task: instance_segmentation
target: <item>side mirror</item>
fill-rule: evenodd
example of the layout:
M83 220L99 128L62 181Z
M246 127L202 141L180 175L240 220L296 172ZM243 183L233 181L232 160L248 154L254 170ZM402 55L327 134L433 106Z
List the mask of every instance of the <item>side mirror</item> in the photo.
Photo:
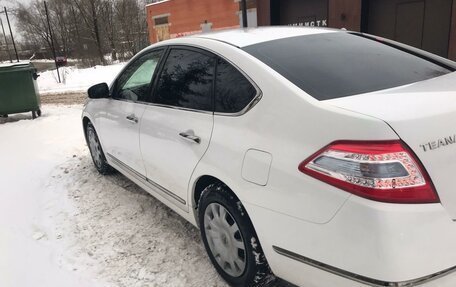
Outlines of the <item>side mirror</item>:
M88 97L92 99L98 99L105 98L109 98L109 88L107 84L105 83L101 83L90 87L88 90Z

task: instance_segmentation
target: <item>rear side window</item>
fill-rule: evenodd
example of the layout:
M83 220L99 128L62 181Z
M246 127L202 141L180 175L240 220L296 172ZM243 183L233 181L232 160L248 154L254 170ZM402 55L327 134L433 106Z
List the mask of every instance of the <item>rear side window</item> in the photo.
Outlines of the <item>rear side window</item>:
M269 66L300 88L318 100L326 100L391 88L416 82L444 75L451 71L426 59L401 50L381 42L353 34L340 32L301 36L270 41L248 46L243 49Z
M212 96L215 62L215 58L192 50L182 49L172 49L169 54L158 80L156 88L154 103L197 110L212 111Z
M257 92L255 88L243 74L229 63L222 59L218 59L216 70L215 97L215 112L228 113L234 113L242 111L253 99L256 95Z

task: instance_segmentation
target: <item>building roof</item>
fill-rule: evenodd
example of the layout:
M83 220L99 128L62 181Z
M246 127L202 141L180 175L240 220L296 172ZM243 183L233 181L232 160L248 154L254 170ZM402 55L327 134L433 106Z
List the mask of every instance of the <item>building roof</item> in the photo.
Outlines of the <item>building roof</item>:
M198 34L191 36L192 37L211 39L225 42L238 47L243 47L263 42L279 39L292 37L326 33L333 33L341 30L322 28L305 27L287 26L279 26L275 27L245 28L215 31L210 33Z

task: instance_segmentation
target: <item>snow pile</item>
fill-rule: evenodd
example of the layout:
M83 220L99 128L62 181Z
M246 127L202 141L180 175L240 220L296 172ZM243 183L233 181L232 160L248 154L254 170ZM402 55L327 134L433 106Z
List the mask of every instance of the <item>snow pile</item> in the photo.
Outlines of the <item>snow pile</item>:
M37 286L56 287L145 286L181 286L196 287L204 286L223 287L227 286L212 267L200 239L198 230L175 213L120 174L101 176L94 168L85 143L81 123L81 106L52 106L44 105L42 117L32 121L29 114L12 115L7 119L0 119L0 157L2 161L0 168L0 287L33 287Z
M125 63L116 64L107 66L95 66L90 68L80 69L73 66L59 68L60 75L62 83L58 83L58 78L56 70L47 71L40 73L40 76L37 81L38 83L38 88L41 94L54 93L77 92L84 92L92 85L104 82L110 84L115 77L125 65Z
M8 121L0 126L0 156L2 164L0 168L0 181L1 185L0 196L0 285L5 287L22 286L39 286L64 286L60 284L65 281L65 286L90 286L88 281L81 276L75 276L72 272L60 268L52 259L55 255L54 246L48 242L47 227L43 226L43 211L49 208L51 200L45 196L44 192L47 188L48 180L54 168L68 159L71 154L79 150L84 143L80 126L80 108L74 108L50 109L46 108L44 116L34 121L30 120L32 114L20 114L11 116L7 119L0 119L0 123ZM21 120L16 122L10 121Z

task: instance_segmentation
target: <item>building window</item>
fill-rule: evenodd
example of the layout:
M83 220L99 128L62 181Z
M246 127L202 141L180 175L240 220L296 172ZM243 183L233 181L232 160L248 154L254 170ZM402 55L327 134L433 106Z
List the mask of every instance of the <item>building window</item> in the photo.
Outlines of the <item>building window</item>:
M157 25L162 25L170 23L168 21L168 16L164 16L162 17L158 17L154 18L154 24Z

